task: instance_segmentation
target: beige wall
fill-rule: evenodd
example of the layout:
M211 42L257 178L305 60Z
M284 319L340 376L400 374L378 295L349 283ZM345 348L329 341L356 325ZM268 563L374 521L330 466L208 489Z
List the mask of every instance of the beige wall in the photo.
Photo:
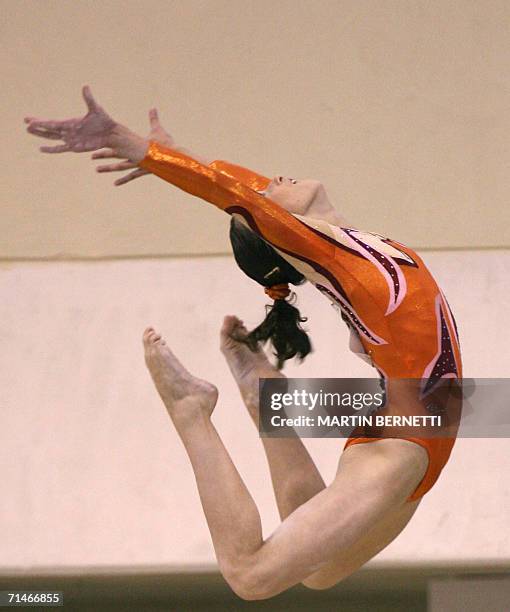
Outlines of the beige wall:
M226 216L151 177L117 189L109 176L96 175L87 154L50 157L36 152L40 141L23 133L22 117L26 114L63 118L81 113L80 86L89 82L100 101L120 120L144 134L147 108L155 104L180 143L212 157L224 157L267 173L319 178L325 183L335 204L353 223L419 247L477 247L510 245L510 146L510 72L510 4L502 0L317 0L251 0L125 1L1 0L2 92L1 106L2 160L0 257L47 257L202 253L227 252Z
M109 565L212 564L215 558L188 459L144 368L140 337L145 325L152 324L162 330L175 352L193 372L216 383L221 392L214 420L261 511L266 535L278 522L268 471L258 435L244 411L238 392L218 349L218 330L224 313L238 313L250 327L260 321L266 300L260 288L242 276L230 257L212 258L83 263L11 263L0 268L0 329L2 348L0 355L0 482L0 525L2 532L0 567ZM440 480L424 500L408 529L376 560L386 566L393 563L510 562L510 538L507 509L510 501L510 440L459 440ZM500 322L508 320L510 251L502 252L425 253L424 257L444 289L459 323L466 377L508 377L510 370L510 330ZM308 377L373 376L374 370L347 351L348 331L328 302L307 284L299 289L300 305L316 349L302 366L291 365L286 373ZM306 441L326 479L332 479L343 441L318 439ZM470 270L469 284L461 272Z

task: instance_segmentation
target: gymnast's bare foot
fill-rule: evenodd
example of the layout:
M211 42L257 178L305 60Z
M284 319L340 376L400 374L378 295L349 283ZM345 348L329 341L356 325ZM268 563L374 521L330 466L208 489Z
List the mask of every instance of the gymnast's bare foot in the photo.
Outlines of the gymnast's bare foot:
M237 383L244 401L251 415L255 419L258 413L259 391L259 378L268 378L285 377L270 362L262 349L256 352L251 351L249 347L239 339L248 333L242 321L236 317L229 315L224 318L220 334L220 348Z
M145 352L145 361L157 390L167 409L169 414L176 425L189 423L201 415L209 418L214 410L218 395L217 387L208 382L194 377L187 371L173 354L160 335L153 328L148 327L143 334L143 341Z

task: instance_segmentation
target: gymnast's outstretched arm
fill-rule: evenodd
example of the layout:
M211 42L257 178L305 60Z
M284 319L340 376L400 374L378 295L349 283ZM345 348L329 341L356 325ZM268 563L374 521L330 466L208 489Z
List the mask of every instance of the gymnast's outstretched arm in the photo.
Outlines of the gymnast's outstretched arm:
M40 147L42 152L51 153L98 151L105 148L112 156L125 160L126 169L135 164L186 191L211 203L230 214L236 213L243 217L252 229L273 245L290 254L297 253L304 257L325 262L334 260L334 247L326 241L318 240L313 231L280 206L254 190L255 184L248 186L232 176L234 166L230 165L230 175L225 173L225 164L221 172L215 168L226 162L215 162L209 166L176 149L167 148L154 141L150 142L113 120L94 99L89 87L85 86L82 92L88 111L84 117L58 121L26 117L27 131L36 136L56 141L63 140L64 144ZM267 179L259 177L263 184Z

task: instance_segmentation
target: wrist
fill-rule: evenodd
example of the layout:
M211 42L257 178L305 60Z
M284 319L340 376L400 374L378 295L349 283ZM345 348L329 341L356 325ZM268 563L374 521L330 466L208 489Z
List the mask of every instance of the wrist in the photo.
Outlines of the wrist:
M108 144L119 156L124 157L135 163L139 163L146 155L149 145L149 141L146 139L141 137L124 126L120 124L116 124L112 130Z

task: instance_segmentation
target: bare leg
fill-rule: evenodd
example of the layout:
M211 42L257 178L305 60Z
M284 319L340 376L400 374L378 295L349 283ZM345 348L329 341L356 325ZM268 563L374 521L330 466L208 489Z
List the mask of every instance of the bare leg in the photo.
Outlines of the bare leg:
M146 362L159 392L189 455L220 568L229 585L242 597L250 600L270 597L300 582L333 561L347 563L356 544L379 524L401 510L407 498L423 477L426 465L417 445L398 440L387 440L350 449L350 457L356 460L344 462L333 483L292 513L267 541L263 542L259 513L229 456L210 419L217 396L214 387L191 376L182 366L154 330L147 329L144 336Z
M228 560L256 551L262 545L262 533L259 513L253 500L241 479L216 430L210 419L217 400L217 389L209 383L193 377L178 361L159 334L149 327L144 333L145 360L158 392L189 455L198 485L199 493L213 541L221 572L228 573Z
M217 391L215 387L190 375L171 352L166 343L151 327L144 332L145 360L159 394L189 455L196 478L200 497L211 534L220 569L234 589L240 581L236 576L236 567L241 565L240 561L248 559L263 546L260 517L256 506L225 449L210 419L217 400ZM254 373L251 368L252 354L245 346L235 343L239 349L237 364L239 374L242 367L247 380ZM267 365L267 376L278 373L262 354L256 354L260 367ZM249 397L248 406L255 406L252 394L254 388L251 384L242 387ZM276 470L276 481L284 480L284 470ZM224 488L221 492L215 485L219 479ZM227 504L225 495L232 500L233 504ZM238 590L240 594L245 595L242 586ZM249 356L249 360L243 360L244 355ZM283 501L284 506L292 505ZM214 464L214 473L210 470ZM245 347L249 354L244 353Z
M325 488L325 484L306 448L300 438L268 438L261 438L270 470L274 492L282 521L301 505ZM252 420L258 428L259 410L259 378L285 377L271 364L263 352L254 353L237 339L248 332L241 322L236 316L226 316L220 334L220 345ZM352 547L349 557L341 553L339 557L304 580L303 584L311 588L329 588L356 570L390 543L405 527L418 507L419 502L405 504L401 509L381 521ZM351 456L349 450L339 467Z
M297 508L326 487L321 476L301 439L296 436L295 438L261 438L269 466L275 496L281 519L285 519ZM220 346L240 391L242 397L252 419L258 429L259 411L259 378L284 378L284 375L273 366L262 351L254 353L243 343L237 340L248 332L242 322L236 316L226 316L220 334Z

